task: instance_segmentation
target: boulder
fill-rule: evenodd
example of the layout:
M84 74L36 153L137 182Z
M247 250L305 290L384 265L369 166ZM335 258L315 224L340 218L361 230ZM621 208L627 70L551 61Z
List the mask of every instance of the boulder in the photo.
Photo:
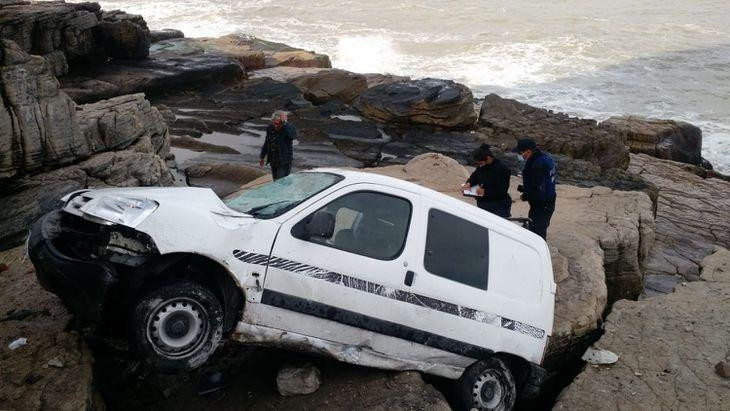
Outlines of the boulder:
M693 280L698 278L700 273L700 263L704 257L712 253L716 244L730 249L730 182L715 178L704 178L693 171L701 168L681 163L658 159L645 154L632 154L629 171L638 175L655 186L657 191L656 210L656 244L649 256L647 263L647 276L680 276L685 279Z
M240 154L240 152L230 147L226 146L203 142L198 139L186 136L171 136L171 140L170 143L171 147L181 148L201 152L219 153L226 154Z
M334 99L346 104L350 104L368 87L366 78L362 75L342 70L327 70L312 74L307 74L292 80L293 83L302 90L305 98L315 104L321 104Z
M362 75L366 78L367 83L367 87L369 88L384 84L388 84L407 81L411 81L411 78L407 76L400 76L388 74L372 73L367 73Z
M64 93L60 91L59 84L44 58L39 56L29 56L12 41L0 39L0 120L0 180L9 178L46 168L69 163L89 155L90 149L80 132L74 102Z
M163 29L161 30L154 30L150 31L150 42L153 43L165 40L168 40L178 38L184 38L185 36L183 32L179 30L175 29Z
M621 301L615 304L605 323L605 332L596 344L597 348L609 350L619 355L618 362L610 366L587 366L559 397L554 409L591 409L604 410L627 409L726 409L730 401L730 391L727 380L723 380L717 371L718 364L730 360L726 344L730 337L730 306L726 303L730 292L730 251L720 249L700 263L703 280L678 286L676 292L640 301Z
M515 142L510 146L515 147L517 139L528 137L534 139L540 147L551 153L566 155L573 158L586 160L597 164L604 170L614 168L626 169L629 159L628 150L619 136L601 127L593 120L570 117L568 115L534 107L514 100L501 98L495 94L490 94L484 99L479 116L479 124L486 128L479 130L499 139L510 139Z
M124 59L145 59L149 54L149 50L151 39L150 32L144 19L139 15L134 15L118 10L101 13L101 21L97 31L99 41L109 57Z
M100 7L98 3L81 2L83 3L44 2L17 2L3 5L0 14L0 38L13 41L23 50L28 53L38 55L46 55L55 51L60 51L64 53L67 60L71 61L96 54L99 47L96 41L94 30L99 25Z
M216 38L179 38L157 42L152 46L151 55L159 57L177 57L204 54L213 54L222 55L236 59L248 70L253 70L280 66L330 68L331 64L328 56L288 46L284 44L263 40L252 36L237 34L233 34Z
M439 127L445 129L469 129L475 126L477 116L474 109L472 92L464 85L448 80L435 79L427 78L379 85L368 89L355 100L354 107L365 116L374 120L403 127L421 125Z
M0 264L5 266L8 270L0 270L0 345L0 367L2 374L0 381L0 409L16 409L21 410L42 409L48 407L59 410L95 409L103 406L94 394L92 353L82 336L75 332L66 330L73 317L55 296L43 290L36 280L30 260L24 257L23 246L0 252ZM27 344L12 351L8 350L8 344L20 337L27 338Z
M212 189L219 197L224 197L240 189L240 187L266 174L262 168L248 166L240 164L196 164L185 169L188 185L196 187L203 187Z
M276 379L278 392L283 396L287 396L306 395L315 392L319 387L321 383L321 375L319 369L312 364L308 363L300 366L295 366L287 364L283 365L279 371Z
M599 125L608 129L619 136L628 147L632 153L644 153L659 158L698 165L701 164L702 132L698 127L685 122L679 121L655 119L636 116L619 116L609 118Z
M151 106L149 101L145 99L144 94L132 94L84 105L78 107L77 114L81 132L93 153L111 150L123 149L144 136L148 137L155 148L154 152L160 154L164 159L165 153L159 153L168 137L167 126L162 116L156 108Z
M601 324L603 314L613 302L623 298L636 298L643 290L642 276L643 264L654 238L654 224L652 216L652 203L647 194L640 192L628 192L612 190L604 187L582 188L558 184L556 209L548 233L548 242L552 257L554 276L557 288L554 326L545 364L549 368L555 368L580 357L593 340L593 335ZM473 200L462 196L460 186L470 173L453 159L438 154L428 153L414 158L408 164L368 169L372 172L404 179L436 190L473 204ZM512 208L512 216L527 216L528 207L526 203L517 201ZM520 181L514 176L509 190L513 199L520 198L516 188Z

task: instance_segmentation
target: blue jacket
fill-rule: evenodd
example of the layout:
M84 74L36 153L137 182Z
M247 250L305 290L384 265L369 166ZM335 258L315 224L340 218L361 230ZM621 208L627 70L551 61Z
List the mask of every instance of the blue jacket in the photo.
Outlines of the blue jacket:
M539 150L534 150L533 154L526 162L522 173L523 177L523 192L526 200L530 202L549 202L554 200L556 196L555 188L556 182L556 169L554 161L550 155Z
M297 139L297 132L294 126L288 123L284 123L282 127L277 131L273 125L269 125L267 129L265 141L262 147L260 155L260 159L266 159L267 163L270 163L275 166L290 164L293 158L293 140ZM273 148L276 152L272 151Z

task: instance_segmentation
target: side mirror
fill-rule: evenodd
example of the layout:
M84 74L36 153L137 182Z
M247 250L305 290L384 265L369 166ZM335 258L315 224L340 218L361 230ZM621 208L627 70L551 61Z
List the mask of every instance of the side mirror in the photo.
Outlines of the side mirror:
M303 234L308 238L317 237L327 239L332 237L334 233L335 223L335 218L333 214L324 210L320 210L315 213L307 224L304 225Z

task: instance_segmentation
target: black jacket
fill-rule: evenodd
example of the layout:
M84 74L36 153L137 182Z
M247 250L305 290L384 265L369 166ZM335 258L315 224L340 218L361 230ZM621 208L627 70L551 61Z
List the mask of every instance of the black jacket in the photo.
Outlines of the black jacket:
M539 150L535 150L532 156L527 160L523 169L523 179L524 195L525 199L531 202L544 203L554 202L556 195L555 187L556 183L556 168L553 160L550 155Z
M510 181L510 171L500 160L495 158L491 164L476 168L467 181L472 186L479 185L485 189L485 196L477 198L477 203L486 203L501 202L511 200L508 192Z
M265 141L261 150L260 157L275 166L290 164L293 158L293 148L292 141L297 138L297 133L295 127L288 123L284 123L282 127L277 131L273 125L269 125L267 129ZM274 146L277 151L273 152L271 151Z

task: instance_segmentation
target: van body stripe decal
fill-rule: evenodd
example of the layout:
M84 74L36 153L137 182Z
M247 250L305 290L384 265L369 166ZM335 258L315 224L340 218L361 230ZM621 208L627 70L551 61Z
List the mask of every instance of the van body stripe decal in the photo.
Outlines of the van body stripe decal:
M545 336L545 331L537 327L497 315L443 301L437 299L390 287L312 266L277 257L269 257L263 254L251 253L239 250L234 250L233 255L242 262L276 268L299 274L362 291L399 301L427 308L521 333L542 340Z

